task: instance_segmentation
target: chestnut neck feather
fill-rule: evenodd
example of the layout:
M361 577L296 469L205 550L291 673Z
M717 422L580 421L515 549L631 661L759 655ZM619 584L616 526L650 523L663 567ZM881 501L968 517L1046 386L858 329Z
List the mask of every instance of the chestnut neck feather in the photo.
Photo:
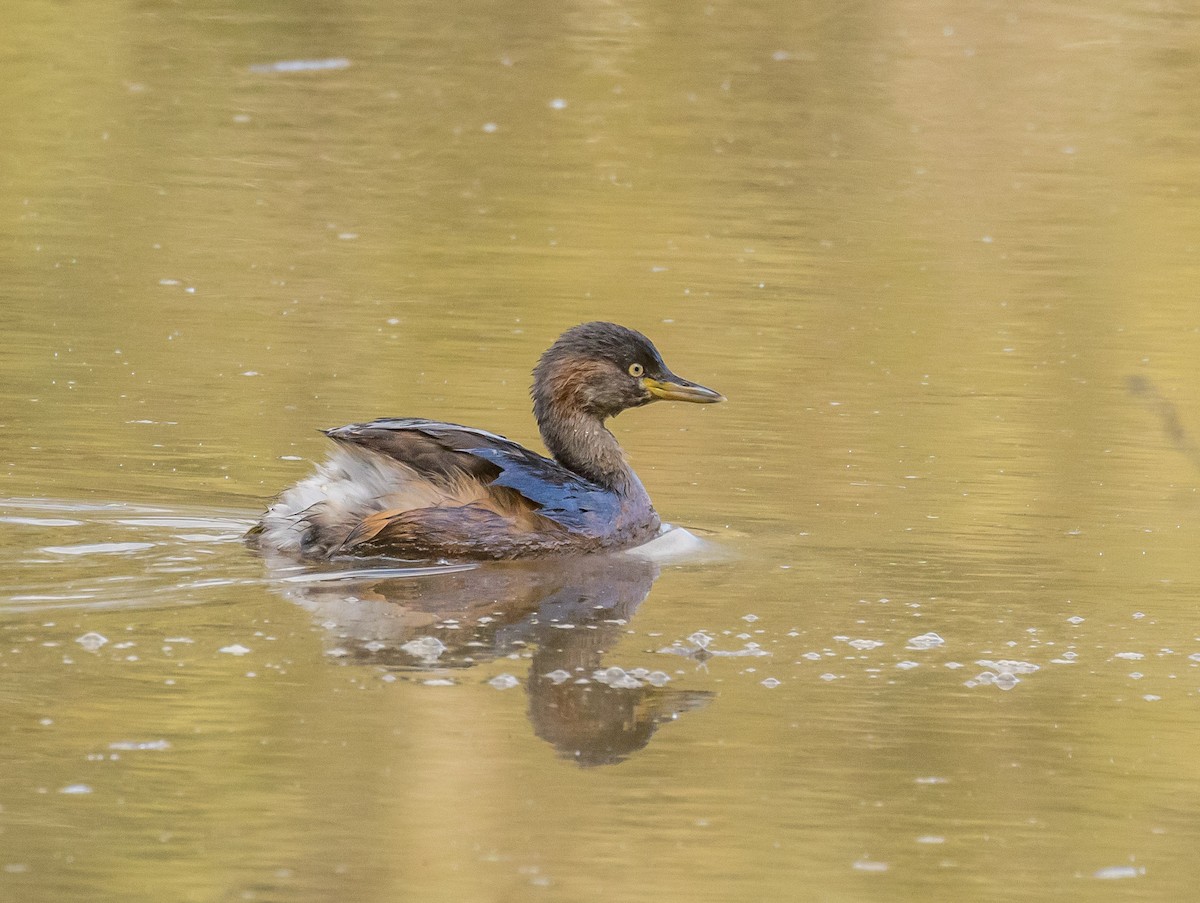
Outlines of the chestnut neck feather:
M550 366L538 372L533 389L534 412L544 444L558 463L575 473L610 490L626 496L644 495L645 491L630 467L616 439L604 425L604 420L615 413L599 409L588 400L587 383L590 375L585 368L573 368L569 366Z

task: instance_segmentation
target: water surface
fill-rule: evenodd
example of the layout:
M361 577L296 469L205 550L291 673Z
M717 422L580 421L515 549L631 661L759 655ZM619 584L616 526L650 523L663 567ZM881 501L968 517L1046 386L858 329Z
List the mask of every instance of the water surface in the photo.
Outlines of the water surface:
M689 8L628 3L519 7L493 3L106 3L65 6L14 0L0 51L6 141L0 149L0 730L0 899L315 900L1182 900L1194 893L1200 676L1198 283L1200 228L1199 17L1184 7L1146 3L820 6L763 0ZM601 317L651 335L674 371L725 392L725 406L659 405L625 414L613 425L664 518L708 543L709 553L409 572L261 560L238 538L269 498L325 454L317 429L382 415L442 417L537 444L526 392L533 361L563 328Z

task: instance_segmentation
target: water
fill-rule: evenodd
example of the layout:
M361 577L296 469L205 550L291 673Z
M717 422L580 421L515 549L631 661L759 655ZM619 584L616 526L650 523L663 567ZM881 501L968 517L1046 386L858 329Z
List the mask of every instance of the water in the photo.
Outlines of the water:
M0 899L243 900L831 900L1187 900L1193 891L1200 592L1200 391L1196 377L1200 150L1196 13L1143 3L824 6L766 1L686 7L591 3L548 9L357 0L334 7L238 3L51 5L15 0L0 47L5 139L0 156L0 684ZM726 393L724 406L659 405L625 414L614 426L665 520L683 527L651 554L552 566L321 569L258 558L238 538L270 498L325 454L317 429L382 415L443 417L537 444L526 393L533 360L563 328L599 317L646 331L675 371Z

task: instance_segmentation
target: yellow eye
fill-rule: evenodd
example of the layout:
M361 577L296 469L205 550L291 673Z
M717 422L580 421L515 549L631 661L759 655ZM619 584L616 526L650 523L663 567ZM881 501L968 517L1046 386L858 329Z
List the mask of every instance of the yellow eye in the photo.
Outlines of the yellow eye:
M644 373L644 368L642 364L634 362L629 366L628 371L631 376L637 378L641 377Z

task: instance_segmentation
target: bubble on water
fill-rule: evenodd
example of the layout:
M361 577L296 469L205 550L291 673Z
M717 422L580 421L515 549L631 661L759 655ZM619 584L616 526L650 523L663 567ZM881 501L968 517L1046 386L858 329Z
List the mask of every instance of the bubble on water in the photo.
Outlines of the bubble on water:
M1011 690L1021 681L1015 675L1010 672L1003 672L996 676L993 682L996 687L1002 690Z
M517 677L507 673L502 673L490 679L487 683L494 688L498 690L506 690L515 687L520 683Z
M975 664L987 668L1019 675L1033 673L1040 670L1040 666L1025 661L1007 660L1002 659L997 661L987 660L977 660Z
M548 103L549 107L556 110L560 110L564 109L568 106L568 102L562 98L554 98Z
M916 843L927 844L943 844L946 840L944 836L936 835L923 835L916 838Z
M1126 660L1141 660L1145 657L1143 653L1135 652L1120 652L1114 654L1114 658Z
M680 655L693 657L703 661L711 657L766 656L771 654L760 648L758 643L746 642L743 648L732 650L721 650L710 648L714 638L701 630L687 637L687 644L676 641L670 646L658 649L659 653ZM737 638L747 638L749 634L740 634ZM725 635L729 635L732 631L725 631Z
M781 681L772 677L761 680L761 685L769 689L773 689L781 685Z
M942 646L946 641L934 632L929 632L918 636L909 638L907 648L915 650L923 650Z
M750 623L756 622L759 618L759 616L752 614L745 614L741 619L747 622Z
M95 652L104 645L109 642L107 638L101 634L93 631L76 638L75 642L82 646L87 651Z
M401 645L400 649L417 659L426 664L436 661L447 648L444 643L435 637L429 636L422 636L409 641Z
M715 655L732 656L749 656L754 657L771 655L760 647L758 643L752 642L746 642L744 647L738 650L722 651L718 651L714 652Z
M241 656L250 653L251 649L240 644L233 644L219 649L218 652L237 656Z
M630 675L622 668L613 666L606 669L594 671L592 677L597 681L615 689L635 689L643 686L642 682Z
M1143 678L1144 674L1140 672L1135 671L1130 673L1129 677L1135 680L1139 680Z
M822 656L820 653L813 651L814 652L803 653L802 658L812 661L817 661L821 660Z
M370 652L376 652L381 651L387 648L387 644L381 641L373 640L363 644L363 650Z
M832 681L838 679L838 676L832 673L825 673L820 675L820 679L824 681Z
M110 750L125 751L142 751L147 750L158 751L170 749L171 745L168 741L164 739L159 740L145 741L119 741L110 743L108 747Z
M902 670L908 670L919 667L919 663L917 662L907 660L896 663L895 667Z
M544 675L549 680L556 685L560 684L567 680L571 677L570 673L563 669L557 669Z
M454 681L447 678L433 678L422 681L423 685L439 687L454 686Z
M854 639L848 641L848 645L857 650L866 651L880 647L885 644L881 641L867 639Z
M93 793L92 787L86 784L78 783L80 784L73 784L60 788L58 792L62 794L73 795L83 795Z
M1093 875L1094 878L1102 880L1115 880L1120 879L1135 878L1145 874L1145 867L1121 866L1111 866L1098 869Z
M939 776L922 776L915 779L915 783L925 785L937 785L949 783L949 779Z
M661 687L670 681L671 677L664 672L659 670L650 673L646 676L645 681L656 687Z
M1161 701L1161 696L1156 695L1152 694L1147 694L1142 697L1144 701L1151 702Z
M703 650L696 649L695 647L683 645L677 641L670 646L660 648L656 651L660 654L670 654L684 656L693 656L702 657Z
M965 667L962 663L955 661L951 661L949 662L945 662L943 666L948 669L952 670L956 670L960 668Z
M1200 662L1200 653L1193 653L1188 656L1189 660Z
M1083 623L1085 620L1085 618L1078 616L1073 616L1066 619L1068 623L1077 625Z

